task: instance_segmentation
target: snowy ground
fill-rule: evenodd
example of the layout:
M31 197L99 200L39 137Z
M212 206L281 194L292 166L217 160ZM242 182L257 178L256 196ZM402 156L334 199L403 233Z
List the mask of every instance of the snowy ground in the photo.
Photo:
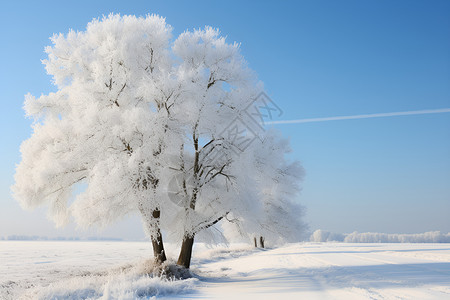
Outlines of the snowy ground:
M195 277L184 281L168 281L141 275L145 267L145 259L152 253L149 243L131 242L74 242L0 241L0 299L128 299L143 298L216 299L450 299L450 244L360 244L338 243L305 243L293 244L275 249L260 250L243 245L233 245L229 247L208 248L200 244L195 247L192 267ZM168 245L170 257L176 257L176 247Z

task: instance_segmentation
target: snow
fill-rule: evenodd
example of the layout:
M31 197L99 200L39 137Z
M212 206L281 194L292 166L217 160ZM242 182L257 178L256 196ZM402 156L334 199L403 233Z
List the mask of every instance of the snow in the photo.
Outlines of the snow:
M152 252L149 242L51 241L0 241L0 299L151 299L155 298L174 299L412 299L450 299L450 244L404 244L305 243L289 244L279 248L267 249L257 249L245 244L235 244L210 248L200 243L195 245L192 266L193 278L185 280L174 280L155 278L143 274ZM177 245L167 244L168 257L176 257Z

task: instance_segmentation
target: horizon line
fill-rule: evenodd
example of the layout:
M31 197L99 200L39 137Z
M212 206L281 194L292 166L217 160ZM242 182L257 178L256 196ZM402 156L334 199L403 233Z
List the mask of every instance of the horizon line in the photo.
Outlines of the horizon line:
M326 117L315 118L311 118L292 120L285 120L265 122L265 124L269 125L274 124L292 124L303 123L318 122L335 121L340 120L363 119L371 118L390 117L397 116L414 115L429 114L446 113L450 113L450 108L443 108L441 109L435 109L421 110L409 111L397 112L383 113L365 114L344 116Z

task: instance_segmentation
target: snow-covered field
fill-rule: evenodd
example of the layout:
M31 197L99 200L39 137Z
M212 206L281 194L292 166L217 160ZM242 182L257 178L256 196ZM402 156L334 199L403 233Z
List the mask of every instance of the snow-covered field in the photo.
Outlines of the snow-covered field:
M221 299L450 299L450 244L360 244L338 243L299 243L273 249L255 249L247 245L234 245L209 248L201 244L195 246L192 267L194 278L181 281L163 280L142 275L145 269L145 261L152 253L149 243L133 242L76 242L0 241L0 299L133 299L138 298ZM167 244L169 257L176 257L177 246Z

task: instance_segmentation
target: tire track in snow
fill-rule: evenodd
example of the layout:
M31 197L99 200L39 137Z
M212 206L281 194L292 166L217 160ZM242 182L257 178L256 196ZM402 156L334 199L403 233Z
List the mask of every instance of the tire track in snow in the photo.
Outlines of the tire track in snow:
M320 274L322 285L326 285L340 289L339 294L343 297L335 297L333 298L345 299L342 292L342 288L351 293L355 296L350 298L373 299L442 299L448 297L448 292L445 288L432 286L428 287L419 287L423 284L401 278L395 281L395 278L385 278L378 267L384 265L395 265L400 267L407 274L420 274L435 273L446 276L450 279L450 273L430 267L425 263L421 266L417 266L414 262L409 264L395 261L380 258L379 256L387 256L371 253L367 254L376 257L368 257L361 255L345 252L335 253L331 255L325 251L324 253L308 254L310 258L317 261L319 265L330 266L331 274L326 274L327 270L322 270ZM366 272L358 272L357 267L368 268ZM378 283L382 287L372 287ZM370 266L374 266L374 270L370 271ZM377 263L376 265L370 264L366 262ZM327 259L319 256L326 255ZM352 269L353 264L356 268ZM342 259L345 257L351 259Z
M410 270L406 272L409 274L416 274L418 270L420 274L430 274L435 273L446 276L448 278L450 278L450 273L430 267L430 264L426 262L422 259L414 259L421 261L416 263L406 263L398 262L398 257L396 257L397 261L388 260L390 255L386 253L369 254L376 257L369 257L352 253L342 253L346 256L359 259L363 261L367 261L379 263L383 265L393 265L397 266L402 270ZM383 297L379 299L387 299L391 297L395 297L397 299L405 299L405 294L405 290L398 291L394 289L384 290L379 295ZM440 293L439 298L443 297L448 297L449 293L448 291L441 289L437 289L432 286L430 287L423 287L431 294L436 294L436 292ZM410 281L403 281L403 286L413 285L414 286L418 284ZM418 297L418 295L410 292L406 292L410 297L407 298L413 299ZM381 276L384 274L378 274L381 279L386 279ZM388 259L384 258L388 255ZM383 258L379 258L380 255ZM450 279L448 280L450 284Z
M391 261L384 259L375 258L371 257L371 258L361 256L361 255L347 253L346 255L364 260L385 264L398 265L410 268L430 271L444 275L449 276L450 279L450 271L446 272L441 270L437 270L433 268L430 268L430 263L425 262L413 263L403 264L405 263L400 263L397 261ZM380 256L380 253L376 255ZM433 263L435 263L434 260Z
M345 288L343 289L340 284L335 285L333 281L328 280L328 276L324 276L327 270L332 272L332 277L334 273L344 274L348 277L358 277L358 273L354 271L350 271L348 267L333 262L322 258L319 258L315 255L320 255L320 253L316 254L304 254L310 256L310 258L314 260L327 266L326 270L320 269L322 270L318 270L314 277L321 286L323 291L327 291L327 293L332 297L327 297L324 299L370 299L374 300L383 299L388 299L381 294L373 289L359 286L355 285L351 287ZM330 287L336 288L331 295L329 286ZM395 297L394 299L403 299L401 298ZM340 272L336 272L337 269Z

